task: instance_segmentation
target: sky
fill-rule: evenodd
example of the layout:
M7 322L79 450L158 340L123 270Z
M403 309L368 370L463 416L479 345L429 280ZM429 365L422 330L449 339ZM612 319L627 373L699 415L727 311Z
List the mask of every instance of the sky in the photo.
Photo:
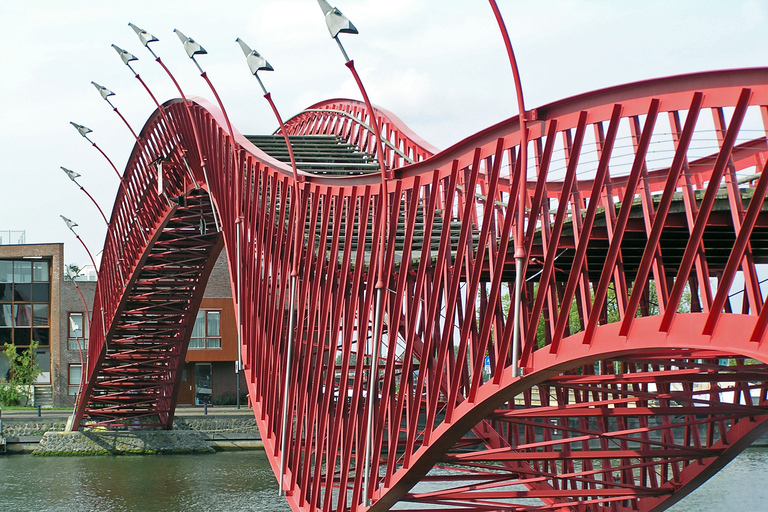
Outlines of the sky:
M238 36L266 58L276 71L260 75L285 120L318 101L336 97L361 98L339 50L329 35L316 0L122 1L45 1L0 3L0 230L25 230L27 243L65 242L65 263L87 266L88 256L58 216L63 215L79 223L76 229L98 260L107 228L94 206L60 169L61 165L82 174L79 181L110 216L119 181L106 159L68 124L72 121L94 130L89 135L122 172L135 142L129 131L89 82L94 81L116 92L110 100L138 133L155 106L110 45L115 44L139 57L134 67L161 103L179 94L128 25L130 21L160 39L152 46L174 74L188 97L214 98L173 32L174 27L201 44L209 54L197 58L219 93L235 128L245 135L272 133L277 124L235 40ZM596 89L646 79L699 71L768 65L768 2L756 0L703 1L497 0L515 48L527 109ZM488 126L518 114L512 76L500 34L488 2L476 0L330 0L358 27L359 35L341 35L345 47L361 75L373 103L390 110L426 141L442 149Z

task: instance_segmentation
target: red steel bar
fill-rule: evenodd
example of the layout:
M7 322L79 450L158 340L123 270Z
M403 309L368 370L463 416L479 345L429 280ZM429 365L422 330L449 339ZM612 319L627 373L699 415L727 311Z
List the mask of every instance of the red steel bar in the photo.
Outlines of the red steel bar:
M362 120L370 117L363 102L337 99L319 103L284 123L283 136L331 137L390 166L391 179L383 189L380 172L339 175L303 172L300 184L293 167L269 158L226 124L223 112L204 102L169 100L149 118L129 159L110 223L94 307L106 314L94 317L89 342L86 386L75 416L77 426L169 428L191 325L217 252L225 249L241 280L243 363L250 398L268 458L294 510L387 510L399 502L483 510L527 510L526 498L539 498L538 510L598 509L659 510L681 500L768 429L768 348L761 342L768 320L759 288L748 284L754 297L740 312L729 309L732 283L745 268L759 278L761 265L768 263L766 196L768 69L704 73L621 86L541 106L525 121L536 167L536 181L527 179L520 120L514 117L471 136L440 153L383 109L374 110L385 144L374 150L377 138ZM521 376L515 373L513 290L516 277L521 276ZM735 112L720 139L699 118L700 109ZM164 195L154 193L155 159L164 156ZM428 479L437 489L416 494L414 484ZM516 267L517 241L526 253L521 272ZM295 301L290 300L293 269L297 267ZM376 301L379 276L388 293ZM188 168L183 152L198 152ZM521 237L519 218L529 223ZM732 210L743 204L737 223ZM727 189L718 186L728 171ZM755 131L751 118L765 123Z

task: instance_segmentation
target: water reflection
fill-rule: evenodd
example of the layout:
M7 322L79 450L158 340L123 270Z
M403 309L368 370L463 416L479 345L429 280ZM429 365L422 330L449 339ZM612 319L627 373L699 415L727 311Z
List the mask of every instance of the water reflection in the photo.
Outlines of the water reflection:
M97 510L105 512L218 510L268 512L282 512L290 510L284 499L278 496L276 482L263 451L243 452L223 452L212 455L142 456L48 457L44 458L21 455L0 456L0 510L56 512L63 510L81 512ZM765 510L768 500L768 448L748 449L700 488L668 511L673 512L694 512L706 511L747 512ZM424 492L430 484L420 484L418 490Z
M106 512L216 510L274 512L290 510L284 499L278 496L277 485L263 451L225 452L212 455L141 456L55 457L42 458L23 455L0 457L0 510L63 511L89 511L98 510Z
M722 470L679 503L668 509L668 512L698 512L707 511L730 512L755 512L768 510L768 488L766 484L768 480L768 448L751 448L743 452Z

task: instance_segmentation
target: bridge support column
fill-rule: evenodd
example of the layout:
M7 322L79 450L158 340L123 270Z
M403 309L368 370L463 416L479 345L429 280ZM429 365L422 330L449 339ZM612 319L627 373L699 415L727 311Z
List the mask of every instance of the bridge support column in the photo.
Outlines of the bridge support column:
M377 393L378 364L381 348L381 341L382 333L381 324L384 305L384 301L383 297L384 287L381 286L376 289L373 338L373 344L371 352L371 364L369 376L368 397L368 408L366 434L366 445L364 479L364 500L365 506L371 506L372 485L375 485L375 479L371 480L372 463L373 425L375 400Z
M285 490L283 484L283 478L285 470L286 458L286 451L288 443L288 419L289 415L288 406L289 400L290 370L292 363L292 355L293 351L292 342L295 319L294 307L297 279L297 275L292 275L289 306L289 322L286 352L286 361L283 400L283 411L280 448L280 471L278 476L279 484L279 496L285 496Z

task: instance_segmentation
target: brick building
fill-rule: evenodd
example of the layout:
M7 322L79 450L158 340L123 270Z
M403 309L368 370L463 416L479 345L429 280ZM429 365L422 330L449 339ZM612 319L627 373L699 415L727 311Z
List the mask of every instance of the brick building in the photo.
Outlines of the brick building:
M226 255L223 250L210 275L204 295L196 319L185 360L178 400L179 404L201 405L205 402L215 404L220 403L235 404L237 392L237 382L235 372L235 363L237 359L237 331L232 296L232 289ZM247 389L244 377L241 371L240 376L241 403L245 405L244 397Z
M60 317L60 297L63 272L63 244L24 244L20 245L0 245L0 348L6 343L14 343L18 350L28 349L32 340L39 343L35 356L42 371L35 384L35 403L53 405L53 386L59 376L57 362L60 357L60 342L58 324ZM8 360L3 355L0 359L0 377L6 377L9 369Z
M4 342L14 342L21 351L34 339L40 343L36 356L38 364L43 370L35 385L35 405L63 407L73 406L81 381L82 360L87 356L88 316L93 314L92 307L96 286L96 281L80 280L73 282L64 278L64 246L59 244L32 244L0 245L0 349ZM237 359L237 334L227 260L223 251L211 274L192 332L179 394L179 404L202 404L235 403L237 390L235 363ZM0 378L5 376L9 366L6 358L0 354ZM240 373L241 396L246 392L245 380Z

